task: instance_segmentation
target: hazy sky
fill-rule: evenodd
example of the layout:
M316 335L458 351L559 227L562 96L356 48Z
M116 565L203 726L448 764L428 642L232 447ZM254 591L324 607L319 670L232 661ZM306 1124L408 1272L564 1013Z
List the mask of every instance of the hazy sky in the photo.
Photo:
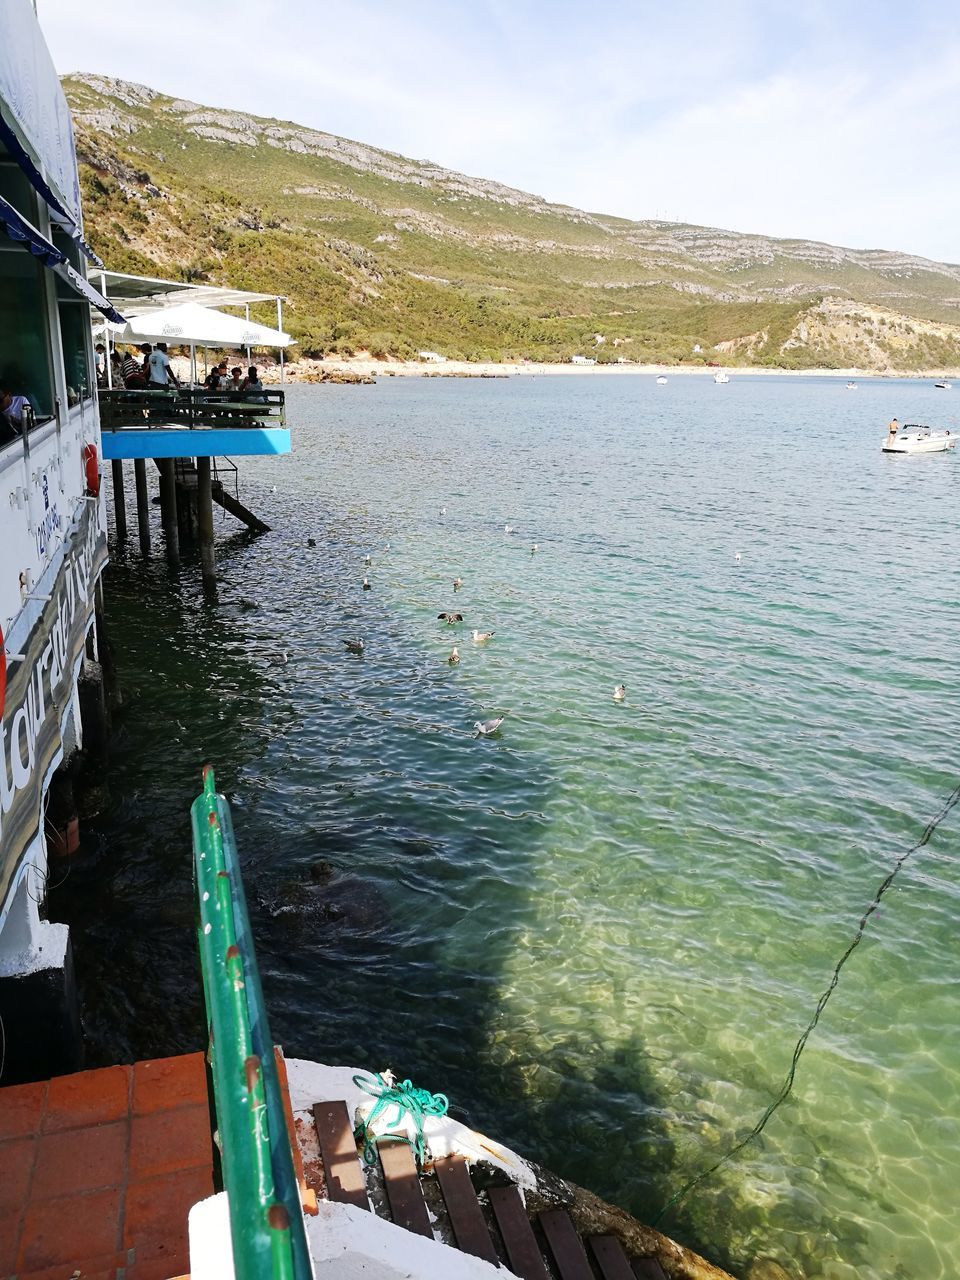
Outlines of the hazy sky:
M114 75L203 103L287 119L511 185L586 209L634 218L665 217L745 231L819 239L850 246L902 249L960 263L960 34L954 3L940 2L728 0L585 4L581 0L355 1L330 4L320 0L164 0L145 9L117 0L38 0L39 17L59 71L89 70Z

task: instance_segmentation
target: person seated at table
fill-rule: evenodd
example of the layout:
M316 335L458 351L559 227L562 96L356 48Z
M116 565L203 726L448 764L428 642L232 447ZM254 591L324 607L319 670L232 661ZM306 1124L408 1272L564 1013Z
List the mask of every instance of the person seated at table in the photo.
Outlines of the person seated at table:
M226 361L222 361L208 373L203 385L211 392L218 392L223 388L224 382L227 376L227 365Z
M243 383L242 372L242 367L236 366L230 370L230 376L225 385L224 389L232 396L239 396L242 390Z
M262 403L266 403L265 388L259 378L258 370L254 365L248 368L247 376L243 379L240 390L246 400Z
M180 382L173 370L170 360L167 354L167 344L160 341L148 355L146 363L147 387L152 390L167 389L171 383L179 388Z
M19 438L22 434L22 420L24 409L35 412L35 408L29 397L14 393L0 384L0 445L5 444L12 440Z
M145 381L142 360L138 360L132 349L123 356L120 366L120 375L124 386L128 388L141 388L145 386Z

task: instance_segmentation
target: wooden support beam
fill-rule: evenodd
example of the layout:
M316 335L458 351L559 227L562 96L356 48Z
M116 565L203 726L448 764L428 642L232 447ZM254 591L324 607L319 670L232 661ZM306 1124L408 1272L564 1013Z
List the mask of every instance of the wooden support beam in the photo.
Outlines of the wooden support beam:
M114 459L111 463L115 516L115 523L117 538L122 541L127 538L127 525L125 501L123 464L121 459Z
M145 557L150 555L151 543L149 513L149 497L147 483L145 459L135 459L134 463L140 551Z
M216 580L216 563L214 547L214 528L212 506L212 494L211 461L209 457L198 457L196 461L197 475L197 508L202 576L205 584L214 584Z
M173 458L165 458L157 461L160 474L161 520L165 537L167 557L171 563L179 563L179 535L177 513L176 482Z
M221 483L213 487L212 498L225 510L247 525L252 531L260 533L270 531L270 527L253 514L231 495L224 491Z

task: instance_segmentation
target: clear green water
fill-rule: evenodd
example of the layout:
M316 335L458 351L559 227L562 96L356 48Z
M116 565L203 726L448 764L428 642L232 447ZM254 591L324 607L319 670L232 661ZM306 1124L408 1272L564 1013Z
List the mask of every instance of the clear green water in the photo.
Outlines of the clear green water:
M295 455L243 463L243 498L276 527L262 540L221 536L219 601L205 601L190 562L172 582L161 557L145 567L132 548L110 568L108 611L129 701L117 734L110 809L87 833L94 850L55 898L75 928L94 1056L171 1052L199 1043L186 810L202 760L212 759L234 808L275 1037L293 1054L394 1069L448 1095L473 1123L646 1218L754 1124L782 1080L795 1041L877 885L957 782L957 529L960 471L954 457L886 458L878 447L890 416L955 425L950 395L922 385L736 378L725 388L703 379L590 378L385 382L375 388L303 388L290 393ZM802 1062L795 1094L754 1145L663 1221L664 1229L738 1272L762 1255L811 1280L946 1280L960 1274L960 1220L953 1205L960 1166L960 1047L957 1035L957 815L904 870L847 970ZM474 719L507 713L499 739L474 740ZM359 633L367 644L362 660L344 653L341 639ZM446 630L435 614L455 605L467 626ZM497 634L482 650L468 638L473 624ZM463 662L445 662L454 639Z

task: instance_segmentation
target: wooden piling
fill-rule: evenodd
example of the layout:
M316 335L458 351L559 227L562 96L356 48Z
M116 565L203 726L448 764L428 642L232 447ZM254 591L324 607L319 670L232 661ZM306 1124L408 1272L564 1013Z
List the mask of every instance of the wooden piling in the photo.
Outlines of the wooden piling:
M147 486L145 459L135 459L134 462L140 549L144 557L150 556L151 546L149 511L149 498Z
M174 461L171 457L157 460L160 476L161 519L166 545L167 558L172 563L179 563L179 536L177 510L176 483Z
M214 547L214 529L212 503L211 461L209 457L198 457L196 462L197 470L197 508L202 575L205 583L212 584L216 582L216 567Z
M127 526L125 502L123 464L121 459L114 459L111 464L115 515L115 524L117 537L120 541L127 539Z

